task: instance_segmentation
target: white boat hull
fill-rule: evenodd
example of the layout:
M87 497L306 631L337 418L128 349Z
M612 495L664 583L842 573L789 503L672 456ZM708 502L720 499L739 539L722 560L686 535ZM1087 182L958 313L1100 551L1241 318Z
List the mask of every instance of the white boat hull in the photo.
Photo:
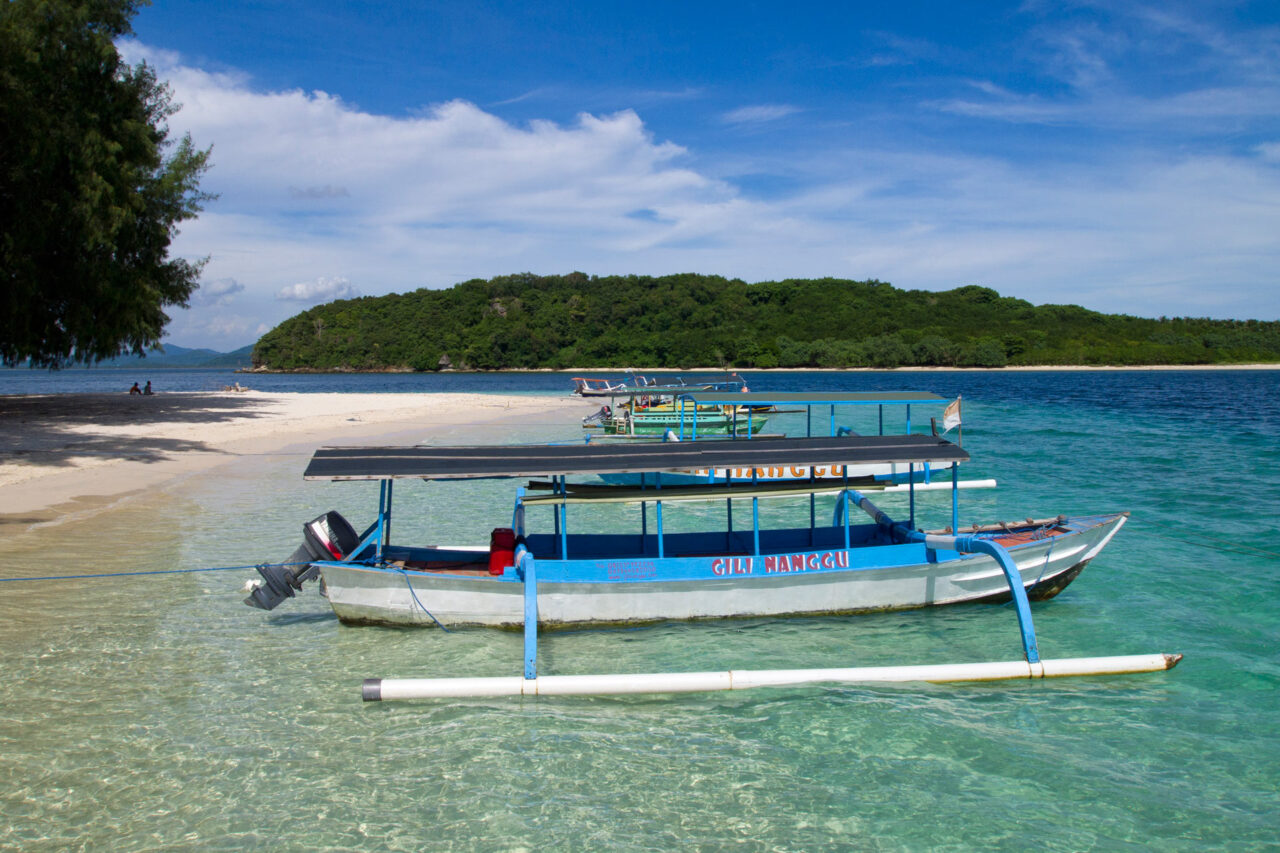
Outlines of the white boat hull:
M800 551L779 555L631 557L593 560L537 559L537 597L540 627L764 616L838 614L904 609L998 599L1011 593L1004 574L993 557L938 551L932 562L924 545L906 544ZM501 577L475 572L423 571L320 562L326 595L340 621L362 624L522 627L524 618L524 585L509 566ZM1070 520L1073 529L1044 539L1008 546L1031 598L1050 598L1074 578L1124 524L1124 514Z

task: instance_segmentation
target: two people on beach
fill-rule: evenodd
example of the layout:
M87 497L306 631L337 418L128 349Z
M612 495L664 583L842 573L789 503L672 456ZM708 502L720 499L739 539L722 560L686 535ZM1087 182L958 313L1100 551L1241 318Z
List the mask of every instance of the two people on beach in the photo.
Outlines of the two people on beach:
M138 383L135 382L129 390L129 395L151 395L153 394L151 382L148 380L146 383L145 389L140 389Z

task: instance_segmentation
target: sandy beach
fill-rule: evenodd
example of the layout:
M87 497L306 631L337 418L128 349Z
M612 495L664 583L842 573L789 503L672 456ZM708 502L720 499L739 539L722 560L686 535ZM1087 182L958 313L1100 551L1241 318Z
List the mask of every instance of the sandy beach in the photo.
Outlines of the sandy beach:
M193 475L246 455L263 455L290 447L373 443L397 434L404 444L443 429L564 413L565 423L572 423L586 404L581 399L494 394L419 394L269 393L169 393L152 396L117 394L67 394L0 397L0 534L72 515L80 515L102 509L175 478Z

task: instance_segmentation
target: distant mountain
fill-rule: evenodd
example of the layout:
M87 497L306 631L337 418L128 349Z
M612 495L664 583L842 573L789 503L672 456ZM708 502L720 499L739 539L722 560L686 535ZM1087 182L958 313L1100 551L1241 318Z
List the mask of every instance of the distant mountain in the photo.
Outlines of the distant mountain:
M255 344L249 344L239 349L228 353L218 354L202 364L192 366L215 368L227 368L232 369L252 366L252 352ZM210 352L204 349L199 352Z
M154 350L144 357L136 356L122 356L100 362L97 366L104 367L186 368L226 368L231 369L251 366L252 343L228 354L204 348L187 348L172 344L165 344L162 351Z

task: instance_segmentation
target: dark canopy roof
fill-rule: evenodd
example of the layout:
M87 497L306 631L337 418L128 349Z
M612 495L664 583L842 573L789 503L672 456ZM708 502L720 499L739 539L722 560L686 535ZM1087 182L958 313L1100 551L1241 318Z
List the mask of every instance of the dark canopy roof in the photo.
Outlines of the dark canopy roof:
M787 438L766 441L668 442L625 446L589 444L514 446L323 448L316 451L303 476L307 479L333 480L407 478L440 479L582 475L618 472L674 471L695 468L734 468L877 463L946 463L969 460L969 453L942 438L918 435L906 435Z

